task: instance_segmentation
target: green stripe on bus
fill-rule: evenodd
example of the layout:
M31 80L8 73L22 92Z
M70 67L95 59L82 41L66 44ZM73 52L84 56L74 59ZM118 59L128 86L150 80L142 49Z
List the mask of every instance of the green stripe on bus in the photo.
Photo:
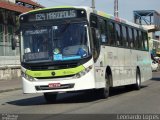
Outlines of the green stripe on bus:
M82 65L80 66L79 66L75 68L64 69L58 70L53 70L39 71L34 71L28 70L27 69L26 74L32 77L40 78L41 77L54 77L52 76L56 77L61 76L73 75L78 73L84 70L85 69Z
M104 12L98 11L98 13L97 14L104 17L109 18L111 18L111 15L107 14Z
M45 10L50 10L60 8L58 9L63 8L61 9L66 8L75 8L71 6L58 6L56 7L43 8L38 9L29 11L28 13L32 13Z

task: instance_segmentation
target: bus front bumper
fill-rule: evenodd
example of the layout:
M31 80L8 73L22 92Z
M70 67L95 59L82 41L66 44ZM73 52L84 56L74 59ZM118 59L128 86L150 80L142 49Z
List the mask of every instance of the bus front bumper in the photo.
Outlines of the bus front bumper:
M91 71L80 78L62 79L64 78L59 79L61 78L55 79L46 79L34 81L30 81L26 79L23 76L22 78L23 88L23 92L26 93L40 93L53 92L57 93L66 92L73 92L83 90L94 89L95 87L95 80L93 72L93 70L91 70Z

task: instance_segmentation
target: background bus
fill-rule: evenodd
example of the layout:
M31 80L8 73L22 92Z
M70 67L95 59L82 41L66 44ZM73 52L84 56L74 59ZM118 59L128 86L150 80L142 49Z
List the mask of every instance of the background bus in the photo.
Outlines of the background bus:
M147 32L145 29L140 26L129 22L119 18L115 18L110 15L88 7L77 7L63 6L65 7L48 8L36 10L23 14L20 17L21 55L23 89L24 93L44 93L45 99L49 102L55 101L58 93L65 92L71 92L85 90L95 90L96 95L98 95L102 98L107 98L109 94L109 88L124 85L133 85L136 89L140 89L141 83L142 82L151 78L151 63L149 51Z
M155 39L149 39L149 48L151 53L155 56L156 56L160 57L160 41Z
M160 69L160 41L158 40L153 39L149 39L149 48L151 55L152 63L151 67L152 65L152 71L159 71Z

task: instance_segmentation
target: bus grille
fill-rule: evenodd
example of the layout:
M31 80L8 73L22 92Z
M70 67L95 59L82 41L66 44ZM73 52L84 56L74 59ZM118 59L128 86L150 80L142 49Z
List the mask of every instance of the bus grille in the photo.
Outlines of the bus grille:
M47 85L39 86L35 86L35 87L37 91L48 90L53 90L62 89L66 89L73 88L75 84L64 84L59 87L57 88L51 88Z
M46 65L38 66L40 65L28 66L28 65L23 67L27 68L25 69L29 69L34 71L39 70L56 70L61 69L74 68L78 66L77 64L59 64L57 65Z
M41 80L50 79L63 78L70 78L76 75L67 75L65 76L58 76L46 77L36 77L36 79Z

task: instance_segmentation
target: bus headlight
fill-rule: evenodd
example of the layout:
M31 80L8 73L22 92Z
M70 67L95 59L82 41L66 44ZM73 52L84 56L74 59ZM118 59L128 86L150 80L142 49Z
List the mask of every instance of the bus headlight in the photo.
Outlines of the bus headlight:
M22 77L23 77L28 80L30 81L34 81L36 80L32 77L22 72Z
M73 77L75 78L79 78L83 76L89 72L92 68L92 65L86 68L82 71L78 73Z

